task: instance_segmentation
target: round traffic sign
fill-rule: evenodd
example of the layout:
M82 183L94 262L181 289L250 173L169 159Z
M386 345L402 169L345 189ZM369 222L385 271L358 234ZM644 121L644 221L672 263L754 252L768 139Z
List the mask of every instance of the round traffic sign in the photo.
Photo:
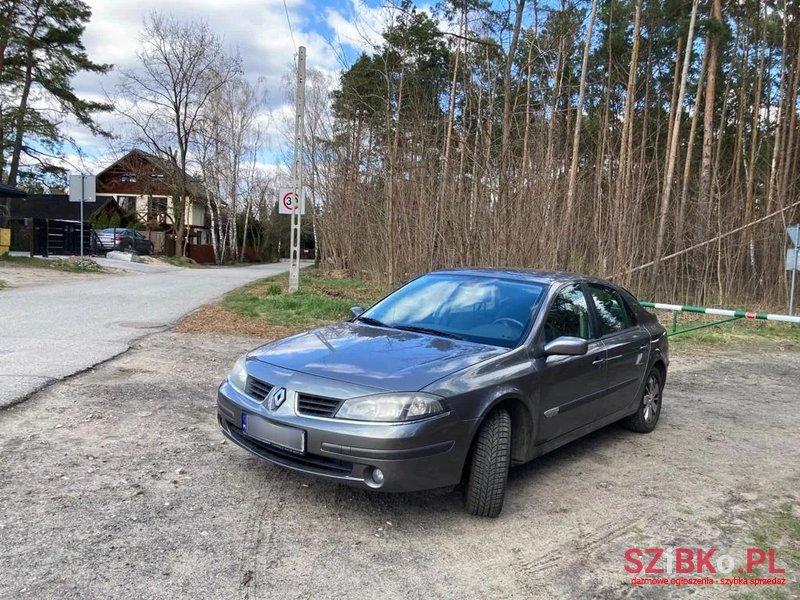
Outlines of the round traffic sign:
M282 198L282 203L286 210L295 211L299 203L297 201L297 194L292 191L284 194Z

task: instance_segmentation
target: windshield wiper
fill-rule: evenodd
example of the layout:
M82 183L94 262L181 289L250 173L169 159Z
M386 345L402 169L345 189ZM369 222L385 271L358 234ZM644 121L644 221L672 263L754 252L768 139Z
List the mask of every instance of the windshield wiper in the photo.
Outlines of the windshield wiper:
M379 320L369 317L360 316L355 320L365 323L365 324L374 326L381 327L389 328L390 326L386 324Z
M465 340L464 337L454 333L443 331L431 328L407 325L394 325L394 328L406 331L414 332L433 335L443 337L460 340Z

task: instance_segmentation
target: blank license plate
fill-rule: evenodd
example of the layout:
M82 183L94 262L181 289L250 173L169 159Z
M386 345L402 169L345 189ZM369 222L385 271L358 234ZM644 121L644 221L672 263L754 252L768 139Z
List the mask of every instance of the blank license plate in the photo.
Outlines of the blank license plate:
M243 412L241 416L242 420L242 432L247 436L258 440L262 442L299 453L304 453L305 449L305 431L296 428L278 425L256 415L245 413Z

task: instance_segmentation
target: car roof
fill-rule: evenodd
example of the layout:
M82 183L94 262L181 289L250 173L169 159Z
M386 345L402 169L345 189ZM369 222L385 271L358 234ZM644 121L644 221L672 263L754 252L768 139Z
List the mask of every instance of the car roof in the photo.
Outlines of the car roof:
M588 281L616 287L612 282L588 275L562 271L554 271L518 268L487 267L483 268L469 267L465 268L455 268L432 271L437 274L454 274L469 275L479 277L501 277L547 284L551 285L576 281Z

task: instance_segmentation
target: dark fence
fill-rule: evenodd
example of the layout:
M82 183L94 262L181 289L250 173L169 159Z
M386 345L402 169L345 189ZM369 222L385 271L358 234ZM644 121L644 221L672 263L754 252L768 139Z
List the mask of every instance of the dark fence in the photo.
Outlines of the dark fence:
M188 250L189 257L199 264L211 264L215 263L215 257L212 245L190 244ZM254 262L258 260L256 248L252 247L244 247L244 260ZM237 248L236 259L241 255L241 247ZM226 252L227 259L232 257Z
M32 219L32 253L44 256L55 255L80 255L81 249L80 222L43 219ZM92 227L88 222L84 224L83 247L85 256L91 254Z

